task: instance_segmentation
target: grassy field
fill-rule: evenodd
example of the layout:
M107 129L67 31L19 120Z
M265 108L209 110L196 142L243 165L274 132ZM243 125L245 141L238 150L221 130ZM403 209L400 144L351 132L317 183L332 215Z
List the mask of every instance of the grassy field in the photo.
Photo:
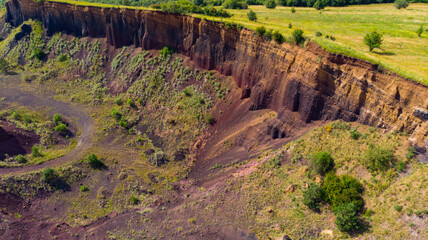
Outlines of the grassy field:
M268 9L263 6L250 6L248 10L229 10L235 15L231 18L223 20L242 24L251 29L263 25L267 28L277 30L289 37L293 30L297 28L304 30L304 34L330 52L343 54L367 60L375 63L379 63L383 66L396 72L403 76L428 85L428 31L428 4L412 4L406 9L397 11L392 4L375 4L373 5L366 5L342 7L329 7L319 12L313 8L296 8L296 13L291 13L291 7L278 7L274 9ZM383 50L376 49L370 53L367 46L363 42L364 35L372 31L384 33ZM250 22L246 16L250 9L257 13L258 22ZM417 36L416 31L422 23L425 27L421 38ZM325 39L325 35L334 36L335 41ZM314 36L317 31L323 33L321 37ZM209 19L222 20L219 18L205 17ZM288 28L291 23L293 28ZM200 17L203 15L194 15Z

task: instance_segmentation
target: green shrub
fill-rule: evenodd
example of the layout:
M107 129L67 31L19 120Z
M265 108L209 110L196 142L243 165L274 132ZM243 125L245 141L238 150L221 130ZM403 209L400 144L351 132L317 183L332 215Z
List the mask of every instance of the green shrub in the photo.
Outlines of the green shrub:
M292 33L292 37L295 44L298 45L302 44L306 39L305 38L303 35L303 30L299 29L295 29Z
M423 25L419 25L421 26L416 30L416 32L418 36L418 37L422 37L421 36L423 32Z
M27 162L27 160L24 156L20 154L19 156L18 154L15 158L15 162L16 161L19 163L23 164Z
M409 4L407 1L408 0L396 0L394 3L395 8L399 9L403 8L407 8Z
M80 189L81 192L85 192L89 191L89 189L86 185L82 185Z
M334 168L334 161L330 154L324 151L319 151L321 152L318 152L311 157L312 168L319 174L322 175L324 175L329 172Z
M104 167L105 167L104 163L99 159L98 158L95 154L90 154L87 159L88 164L94 169L100 169Z
M63 116L60 114L55 114L53 117L53 122L57 125L61 124L63 120Z
M130 204L134 205L138 205L140 202L140 201L137 197L133 196L131 196L130 199Z
M161 6L158 4L152 4L148 7L155 9L161 9Z
M318 210L320 206L320 204L323 198L322 190L321 187L316 184L312 183L303 193L303 203L311 209L316 210Z
M355 204L356 210L361 210L363 206L363 200L361 195L363 191L363 186L354 178L348 175L337 176L331 172L326 175L326 177L322 186L324 200L329 203L333 210L338 206L342 204L351 203Z
M57 59L59 62L63 62L67 61L68 57L67 59L67 55L63 54L60 54L57 58Z
M266 0L265 3L266 8L271 9L272 9L276 8L276 4L275 0Z
M123 128L127 129L129 126L127 119L123 116L122 116L121 120L119 122L119 126L123 127Z
M19 114L15 111L14 110L11 114L11 117L16 120L19 120L21 118Z
M293 7L290 9L291 13L295 13L296 11L294 7Z
M402 206L398 205L394 205L394 209L399 212L403 211L402 210Z
M357 140L363 135L355 128L356 129L351 130L350 133L352 139Z
M53 129L57 132L65 133L67 130L66 125L61 123L61 124L58 125Z
M0 58L0 72L4 74L7 74L9 71L9 64L7 60L3 58Z
M266 28L264 26L260 26L255 29L255 33L260 37L263 37L266 31Z
M111 113L111 115L114 119L119 120L121 118L121 114L116 108L112 108Z
M215 123L215 119L214 118L211 114L206 117L206 121L209 125L213 125Z
M351 203L344 203L339 205L335 208L334 213L336 217L335 223L339 230L346 232L354 231L359 229L360 228L359 219L357 215L357 208L353 202L349 202Z
M248 20L249 19L251 21L257 21L257 16L255 12L251 10L247 13Z
M134 105L134 103L132 99L128 99L127 102L127 104L131 107L135 106Z
M114 100L114 101L116 105L121 106L123 103L122 97L121 99L120 97Z
M273 36L273 31L274 30L270 29L268 30L264 33L263 38L269 41L271 41Z
M322 32L318 31L314 34L318 37L321 37L322 36Z
M44 169L42 173L43 175L43 180L48 183L53 183L56 179L57 181L58 176L55 170L49 167L48 167Z
M33 49L33 58L35 58L39 60L43 60L45 56L45 55L44 51L40 48L37 48Z
M164 58L168 57L166 56L171 56L175 51L175 49L171 47L167 46L166 46L161 50L160 49L159 54Z
M388 149L382 148L379 146L370 145L369 148L365 154L363 161L363 165L368 168L371 172L385 171L391 167L394 164L395 158L393 151Z
M38 146L33 146L32 149L32 157L39 157L43 156L40 152L40 147Z
M280 31L275 31L272 36L273 39L279 44L281 44L285 42L285 37L280 33L278 32Z
M326 4L324 0L318 0L314 3L313 7L318 10L321 10L325 8L326 6Z
M380 47L382 43L383 39L382 40L383 35L375 31L372 32L367 34L364 38L364 44L366 44L369 48L370 53L372 50L376 48L380 48Z

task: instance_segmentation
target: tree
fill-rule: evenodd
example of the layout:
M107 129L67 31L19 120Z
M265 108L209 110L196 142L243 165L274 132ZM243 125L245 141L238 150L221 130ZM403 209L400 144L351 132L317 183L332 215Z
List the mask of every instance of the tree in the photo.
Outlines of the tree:
M65 133L67 131L66 126L66 125L62 123L58 125L53 129L57 132Z
M416 30L416 32L418 36L418 37L422 37L421 36L423 32L423 25L419 25L421 26Z
M330 154L324 151L320 151L313 155L311 160L313 169L319 174L322 175L324 175L329 172L334 168L334 163L333 159Z
M380 48L380 47L382 43L383 39L382 40L383 35L375 31L372 32L367 34L364 38L364 42L369 48L370 52L375 48Z
M278 32L280 31L276 31L272 34L274 35L272 36L275 41L279 44L281 44L285 42L285 37L280 33Z
M249 20L252 21L257 21L257 16L255 12L251 10L247 13L247 15Z
M272 9L276 8L276 4L275 0L267 0L265 3L266 8Z
M359 219L357 215L356 216L357 212L355 204L351 202L349 203L345 203L338 206L336 208L334 211L336 218L335 222L339 230L347 232L357 230L359 229Z
M3 74L7 74L9 70L9 64L7 60L3 58L0 58L0 70Z
M322 0L317 0L313 6L315 9L320 10L324 9L326 5L324 1Z
M403 8L407 8L409 4L407 1L408 0L396 0L394 3L395 8L399 9Z
M295 44L298 45L302 44L305 40L305 37L303 35L303 30L299 29L295 29L292 34L293 39Z
M311 184L308 188L308 189L303 192L303 203L310 208L314 210L318 210L320 206L320 202L322 201L322 189L316 184Z

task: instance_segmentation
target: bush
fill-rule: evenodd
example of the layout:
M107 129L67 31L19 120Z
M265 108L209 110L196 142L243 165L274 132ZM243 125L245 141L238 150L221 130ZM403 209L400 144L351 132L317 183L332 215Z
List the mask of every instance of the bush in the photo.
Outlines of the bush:
M133 196L131 196L130 200L130 204L134 205L138 205L140 202L140 201L137 197Z
M61 124L63 119L62 115L60 114L55 114L53 117L53 122L57 125Z
M247 15L249 20L252 21L257 21L257 16L255 12L251 10L247 13Z
M316 184L311 184L308 188L308 189L303 192L303 203L311 209L316 210L318 210L320 206L320 204L323 198L322 189Z
M215 119L214 118L211 114L207 116L206 119L206 123L210 124L208 125L212 125L215 123Z
M34 49L33 50L33 58L35 58L39 60L43 60L45 56L45 54L41 48L36 48Z
M421 36L423 32L423 25L419 25L421 26L416 30L416 32L418 36L418 37L422 37Z
M132 99L128 99L127 102L127 104L131 107L135 106L134 105L134 103Z
M363 191L363 186L354 178L348 175L337 176L331 172L326 175L326 177L322 186L324 200L329 203L334 211L338 205L349 203L353 203L356 210L361 210L364 204L361 195Z
M336 218L335 222L339 230L347 232L352 231L358 230L360 226L359 221L359 219L357 215L357 209L354 203L350 202L351 203L346 203L338 205L335 209L334 212Z
M317 31L315 35L318 37L321 37L322 36L322 32L318 31Z
M119 126L120 126L126 129L127 128L129 127L128 121L127 120L123 115L121 119L119 122Z
M40 152L40 147L38 146L33 146L32 149L32 157L39 157L43 156Z
M85 192L89 191L89 189L86 185L82 185L84 186L81 186L80 190L81 192Z
M296 11L294 7L292 7L290 11L292 12L290 13L295 13Z
M48 167L44 169L42 173L43 175L43 180L48 183L52 183L56 181L55 180L59 177L58 176L55 170L49 167Z
M119 106L121 106L123 104L123 100L120 98L118 98L114 100L115 104Z
M265 35L266 29L264 26L260 26L256 28L255 31L258 36L263 37L264 33Z
M383 35L375 31L372 32L367 34L364 38L364 44L366 44L369 48L370 52L375 48L380 48L380 47L382 43L383 39L382 40Z
M16 120L18 120L22 117L15 111L14 110L11 114L11 117Z
M394 209L399 212L403 211L402 210L402 206L398 205L394 205Z
M67 131L66 126L67 125L60 123L62 124L57 125L54 130L57 132L65 133Z
M116 108L112 108L111 113L111 115L114 119L119 120L121 118L121 114L120 113Z
M324 175L329 172L334 168L334 161L330 154L324 151L320 151L313 155L311 160L312 166L312 167L318 174L323 175Z
M281 44L285 42L285 37L280 33L278 32L280 31L276 31L272 34L274 35L272 36L275 41L279 44Z
M23 164L27 162L27 160L24 156L20 154L19 156L18 154L15 158L15 162L16 161L19 163Z
M9 71L9 64L7 60L3 58L0 58L0 70L3 74L7 74Z
M318 10L321 10L325 8L326 6L326 4L324 0L318 0L314 3L313 7Z
M295 44L298 45L302 44L305 40L305 37L303 35L303 30L299 29L295 29L292 34L292 37Z
M356 129L351 130L350 133L352 139L357 140L363 135L355 128Z
M95 154L90 154L87 159L88 164L94 169L100 169L104 167L105 166L103 162L99 159L98 158Z
M396 0L394 3L395 8L399 9L403 8L407 8L409 4L407 1L408 0Z
M160 49L159 54L164 58L168 57L166 56L171 56L175 51L175 49L171 47L167 46L166 46L161 50Z
M363 165L367 167L370 171L374 172L381 171L385 171L390 168L393 164L395 160L395 157L393 151L388 149L382 148L378 146L370 145L369 148L365 154L363 162Z
M275 0L266 0L265 4L266 8L271 9L272 9L276 8L276 4Z
M63 54L60 54L57 58L57 59L59 62L63 62L67 61L67 56Z

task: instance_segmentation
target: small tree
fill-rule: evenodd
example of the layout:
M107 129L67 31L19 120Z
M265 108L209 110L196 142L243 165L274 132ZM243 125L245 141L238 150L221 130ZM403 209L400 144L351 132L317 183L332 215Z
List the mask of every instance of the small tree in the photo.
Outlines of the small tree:
M276 8L276 4L275 0L267 0L265 3L266 8L272 9Z
M305 40L305 37L303 35L303 30L299 29L295 29L292 34L293 39L295 44L298 45L302 44Z
M380 48L380 47L382 43L383 39L382 40L383 35L375 31L372 32L367 34L364 38L364 42L369 48L370 53L374 48Z
M59 132L63 133L67 131L66 126L66 125L62 123L58 125L57 125L54 130L57 132Z
M58 176L55 170L49 167L48 167L44 169L42 173L43 175L43 180L48 183L53 183L58 177Z
M318 174L323 175L324 175L329 172L334 168L334 163L333 159L330 154L324 151L320 151L312 156L312 166L313 168Z
M61 114L55 114L53 118L53 122L54 121L56 125L58 125L62 123L63 118Z
M351 202L349 203L341 204L335 208L334 213L336 217L336 218L335 222L339 230L347 232L351 231L358 230L360 226L359 223L359 219L357 215L356 216L357 212L355 204Z
M418 36L418 37L422 37L421 36L423 32L423 25L419 25L421 26L416 30L416 32Z
M0 58L0 69L1 73L6 74L9 72L9 64L7 60L3 58Z
M27 162L27 160L24 156L20 154L21 155L17 155L15 158L15 159L17 162L22 164Z
M282 34L277 31L276 30L273 34L273 36L272 36L275 41L279 44L281 44L285 42L285 38Z
M249 20L252 21L257 21L257 16L255 12L251 10L247 13L247 15Z
M296 11L294 7L292 7L290 11L292 12L290 13L295 13Z
M320 10L324 9L326 5L324 1L322 0L317 0L313 6L315 9Z
M396 0L394 3L395 8L399 9L403 8L407 8L409 4L407 1L408 0Z
M303 192L303 203L310 208L314 210L318 210L320 206L320 202L321 202L323 198L322 195L322 189L316 184L311 184L308 188L308 189Z
M257 27L255 30L256 34L261 37L263 37L264 33L265 35L266 29L264 26L259 26L261 27Z

